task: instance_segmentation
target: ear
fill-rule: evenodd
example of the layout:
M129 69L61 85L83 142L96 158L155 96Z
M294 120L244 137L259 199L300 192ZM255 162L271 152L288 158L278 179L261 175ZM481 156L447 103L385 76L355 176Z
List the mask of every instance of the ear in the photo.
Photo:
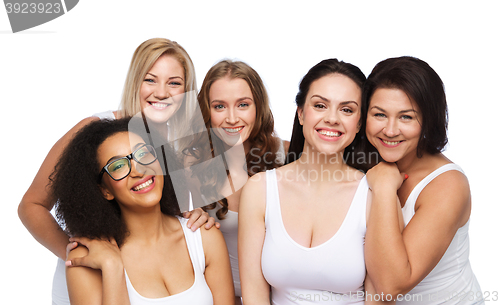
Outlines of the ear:
M303 115L303 108L299 107L297 107L297 113L300 125L303 125L304 120L303 117L304 113Z
M358 122L357 127L357 132L355 133L358 133L360 131L362 123L361 125L361 118Z
M114 195L104 186L103 185L99 185L99 187L104 198L109 201L114 199Z

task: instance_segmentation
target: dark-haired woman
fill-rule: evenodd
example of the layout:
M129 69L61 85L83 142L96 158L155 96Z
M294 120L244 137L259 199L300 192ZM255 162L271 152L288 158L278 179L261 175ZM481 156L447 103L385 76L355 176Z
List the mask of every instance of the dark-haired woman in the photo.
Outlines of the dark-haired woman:
M484 302L481 290L469 264L469 242L468 231L471 208L471 199L468 181L460 167L449 160L441 152L447 143L447 106L443 83L435 71L424 61L411 57L401 57L384 60L376 65L367 80L363 94L363 106L366 117L366 137L386 162L382 162L369 171L367 175L369 185L373 192L371 215L366 236L366 259L367 269L378 292L398 298L398 302L412 304L480 304ZM399 230L397 214L402 207L405 226L403 233Z
M303 144L299 151L292 142L289 154L299 159L277 169L254 175L243 188L240 205L239 255L244 305L270 304L270 290L273 304L301 304L305 302L317 304L365 304L364 285L366 274L364 258L364 240L369 210L369 188L363 173L344 162L344 153L357 139L361 124L361 89L365 80L364 74L356 66L333 59L328 59L311 68L301 81L296 99L297 107L296 123L292 137L294 142L300 137ZM367 281L366 290L370 292L372 287Z
M58 201L57 216L65 224L67 232L80 246L69 253L67 264L67 282L71 304L232 304L234 299L229 260L222 234L215 229L210 230L202 229L194 232L187 228L187 220L179 216L180 212L168 173L164 176L155 149L136 134L128 132L129 119L112 121L107 120L92 122L77 133L65 150L52 177L51 192ZM164 145L163 153L169 154L168 147Z

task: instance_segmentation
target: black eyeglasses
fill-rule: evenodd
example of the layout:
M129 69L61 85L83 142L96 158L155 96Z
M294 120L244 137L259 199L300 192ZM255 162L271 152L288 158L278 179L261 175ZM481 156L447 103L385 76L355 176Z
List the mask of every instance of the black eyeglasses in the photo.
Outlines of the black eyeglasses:
M102 169L99 174L98 182L101 183L104 172L108 173L108 174L113 180L118 181L123 179L129 175L131 171L131 160L134 159L138 163L142 165L147 165L151 164L157 160L157 155L154 147L148 144L143 144L130 154L126 156L116 159L105 165Z

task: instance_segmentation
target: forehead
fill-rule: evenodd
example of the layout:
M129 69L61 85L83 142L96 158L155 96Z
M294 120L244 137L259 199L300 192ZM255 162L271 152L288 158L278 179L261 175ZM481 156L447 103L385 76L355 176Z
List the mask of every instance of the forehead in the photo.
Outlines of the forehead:
M180 74L180 76L184 76L184 69L182 65L176 57L172 55L168 54L162 54L156 61L148 72L156 74L164 73L171 74Z
M396 88L377 88L374 92L370 100L370 108L375 106L382 108L387 111L392 111L397 112L411 109L417 112L420 112L417 103L412 100L408 94L404 91L400 89Z
M239 99L243 97L247 97L253 99L253 96L250 87L247 82L243 79L239 78L230 78L226 76L226 77L219 79L214 82L210 88L209 95L210 100L216 100L220 99L223 100L228 99L229 102L232 99Z
M337 73L329 74L318 79L312 82L308 91L308 96L310 97L317 94L335 101L360 100L361 96L361 88L352 80L348 77L344 75Z

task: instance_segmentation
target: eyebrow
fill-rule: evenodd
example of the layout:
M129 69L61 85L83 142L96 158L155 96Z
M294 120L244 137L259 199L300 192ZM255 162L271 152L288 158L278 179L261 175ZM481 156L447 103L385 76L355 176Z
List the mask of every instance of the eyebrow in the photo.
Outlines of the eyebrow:
M180 76L173 76L168 79L174 79L178 78L182 80L184 79ZM147 74L148 74L156 78L158 77L152 73L148 72Z
M326 102L331 102L330 100L320 95L314 94L316 95L311 96L310 100L311 99L314 97L316 97ZM352 103L353 103L359 106L357 102L355 101L344 101L340 103L341 106L346 105Z
M240 102L245 100L249 100L253 102L253 99L249 97L243 97L238 99L237 98L236 102ZM216 103L226 103L225 101L221 100L213 100L209 103L211 104Z
M110 158L106 163L106 165L110 163L110 162L115 160L118 159L125 157L126 156L114 156ZM131 153L135 151L139 146L144 145L146 144L144 143L137 143L136 145L132 147L132 151Z
M414 109L406 109L408 110L404 110L397 112L399 113L403 113L410 112L419 113ZM382 112L386 112L386 110L382 108L377 106L374 106L370 108L370 110L375 109L377 109Z

